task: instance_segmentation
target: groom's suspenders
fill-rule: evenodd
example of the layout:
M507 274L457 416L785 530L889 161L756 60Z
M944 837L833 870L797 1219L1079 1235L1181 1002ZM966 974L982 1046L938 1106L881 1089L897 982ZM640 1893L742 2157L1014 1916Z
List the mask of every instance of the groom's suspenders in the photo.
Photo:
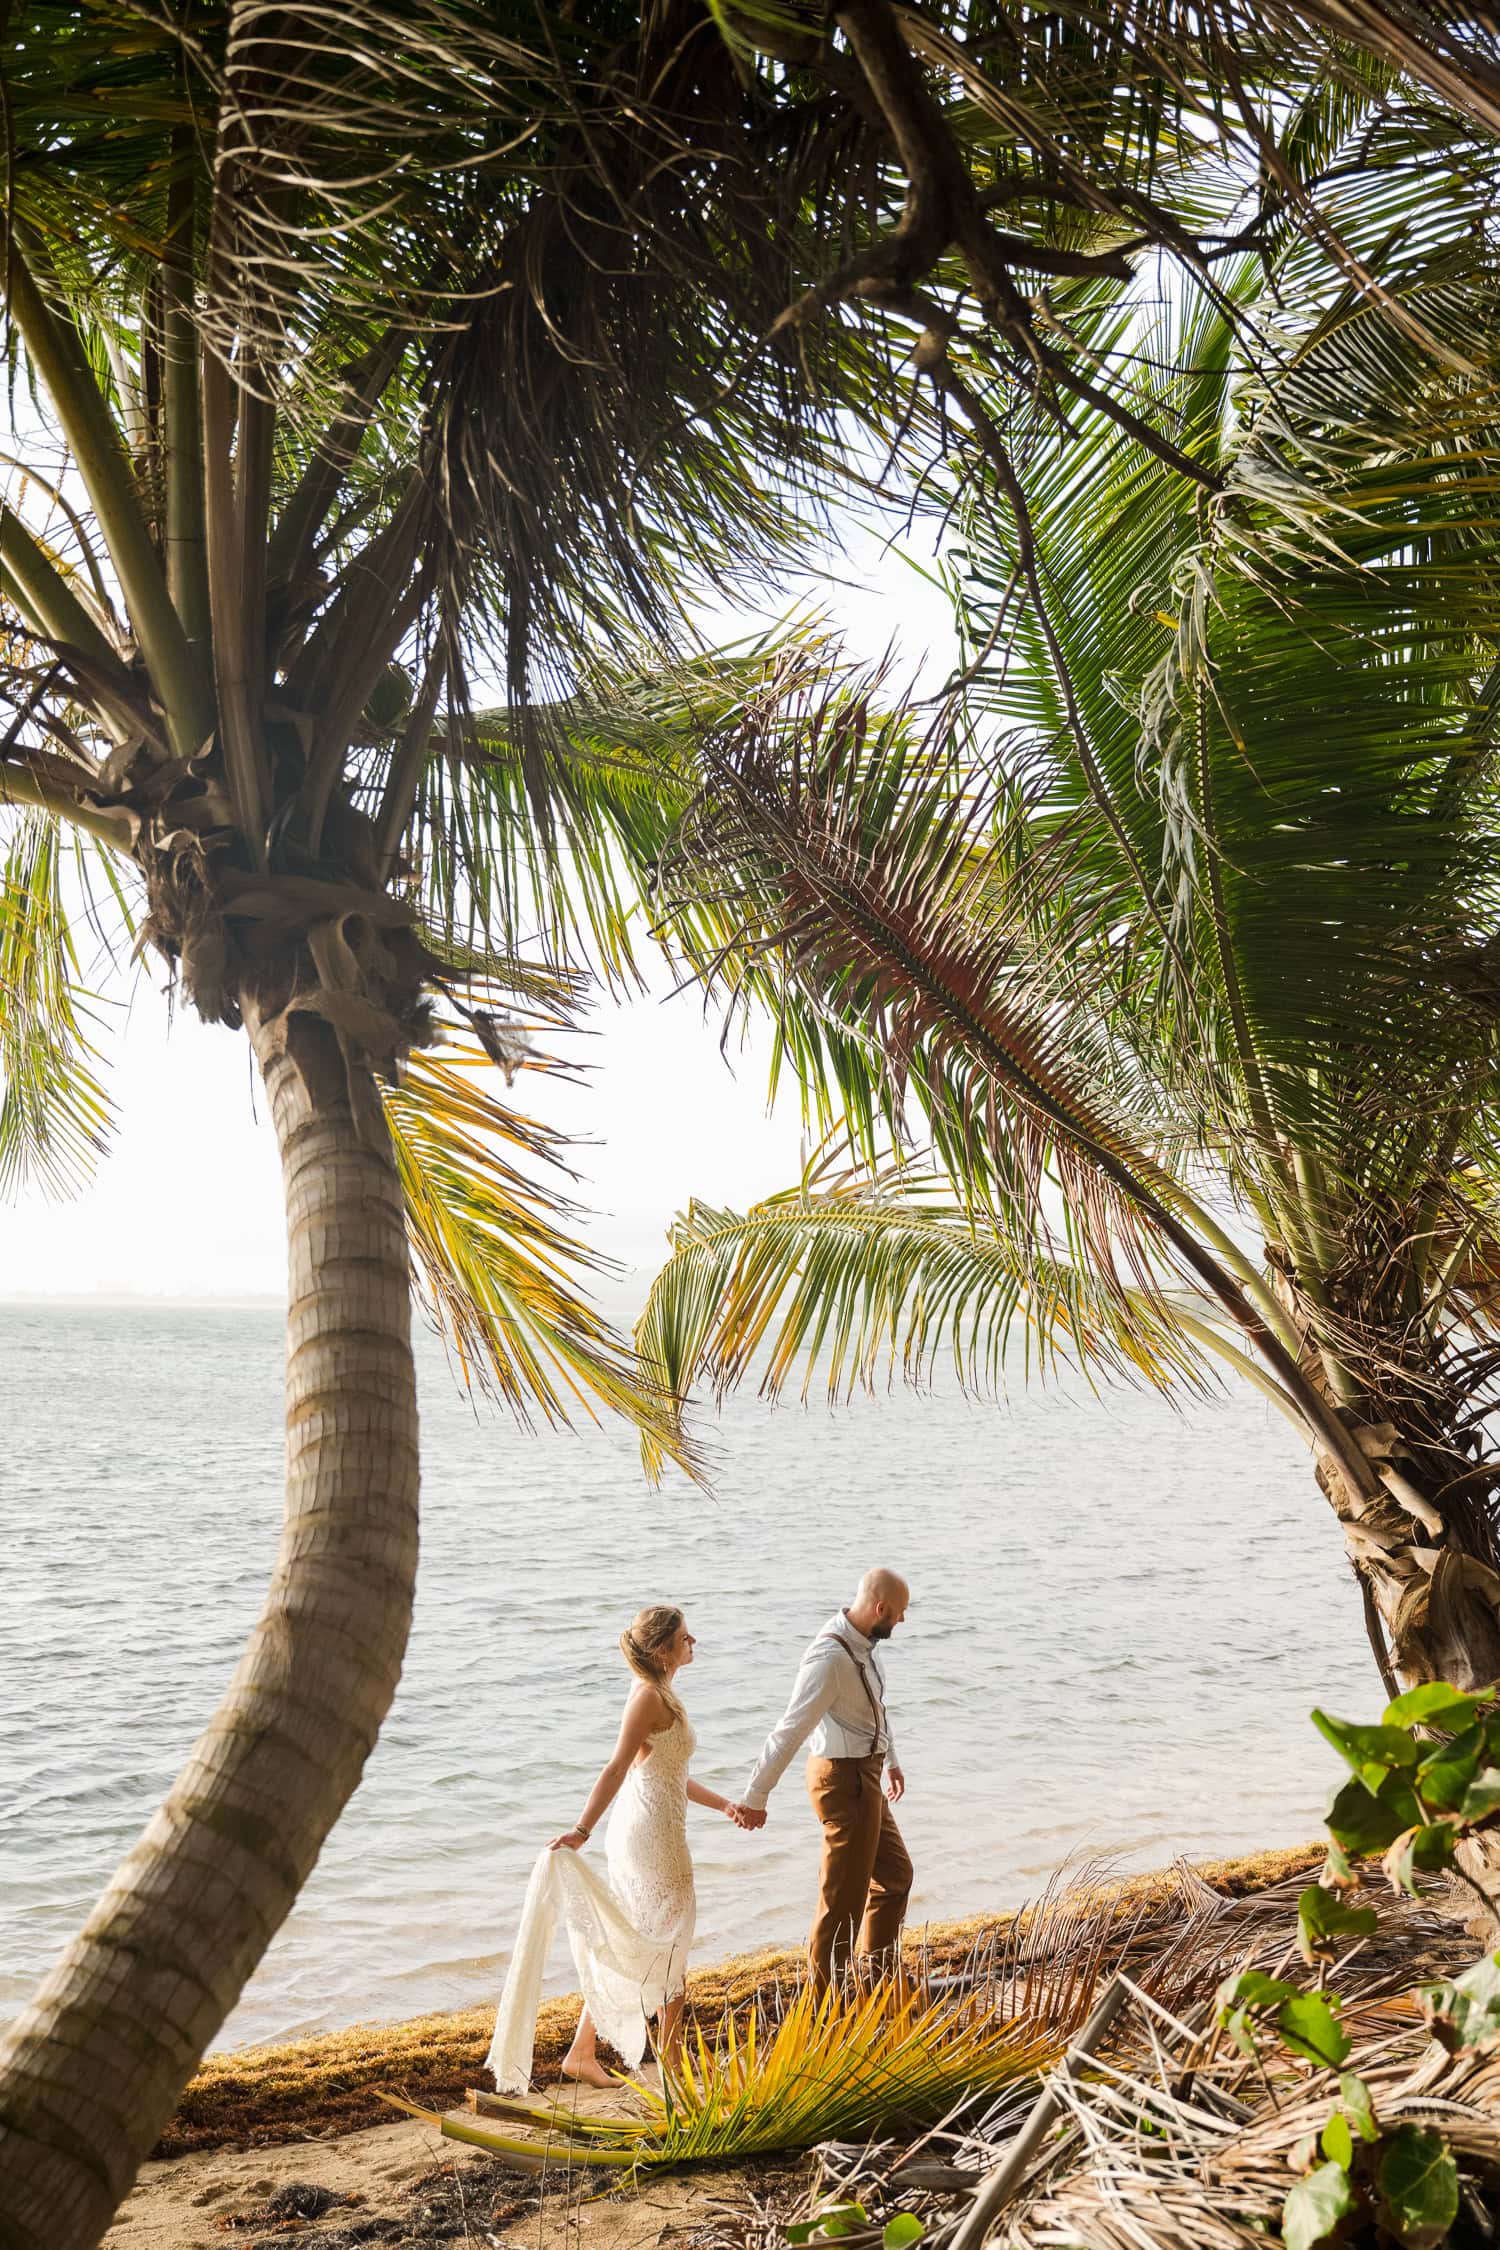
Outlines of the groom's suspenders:
M882 1700L876 1697L863 1662L850 1642L837 1630L831 1630L820 1636L833 1641L849 1654L857 1670L875 1719L875 1728L869 1755L874 1756L879 1752L882 1734L887 1730Z

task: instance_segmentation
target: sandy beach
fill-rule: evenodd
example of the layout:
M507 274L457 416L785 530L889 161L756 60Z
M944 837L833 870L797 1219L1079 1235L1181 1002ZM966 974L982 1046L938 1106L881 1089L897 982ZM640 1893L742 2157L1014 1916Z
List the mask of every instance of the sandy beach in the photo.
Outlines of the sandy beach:
M149 2162L106 2239L107 2250L222 2250L230 2243L252 2250L301 2240L316 2250L352 2250L367 2243L400 2246L524 2242L542 2250L644 2250L670 2233L689 2232L727 2202L745 2199L745 2174L702 2171L604 2195L592 2180L574 2188L561 2173L541 2183L474 2151L462 2151L422 2123L406 2120L347 2134L311 2138L249 2151L225 2150ZM610 2097L599 2094L587 2102L606 2106Z

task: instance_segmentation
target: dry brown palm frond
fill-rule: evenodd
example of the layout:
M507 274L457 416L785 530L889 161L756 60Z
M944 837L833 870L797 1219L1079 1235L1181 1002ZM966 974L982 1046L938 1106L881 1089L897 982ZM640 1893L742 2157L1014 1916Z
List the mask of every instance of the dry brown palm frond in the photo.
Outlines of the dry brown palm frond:
M1253 2066L1214 2029L1216 1987L1226 1973L1252 1962L1293 1974L1298 1897L1308 1875L1306 1864L1238 1897L1179 1862L1170 1882L1113 1881L1094 1868L1021 1915L996 1950L1015 1963L1024 1953L1027 1926L1055 1967L1073 1945L1099 1948L1100 1965L1130 1978L1126 2009L1092 2064L1062 2088L1064 2115L990 2237L1018 2250L1097 2242L1118 2250L1228 2250L1263 2241L1293 2179L1287 2152L1328 2107L1328 2075L1295 2065L1275 2090L1275 2111ZM867 2216L844 2241L874 2250L887 2220L904 2212L922 2220L934 2250L949 2246L976 2187L1002 2160L1030 2108L1015 2092L967 2101L923 2134L819 2147L819 2172L798 2203L782 2182L771 2196L754 2195L695 2231L695 2250L767 2250L773 2225L809 2217L832 2201L859 2203ZM1398 2117L1420 2100L1457 2095L1467 2106L1445 2115L1463 2162L1478 2172L1495 2142L1495 2127L1457 2071L1427 2085L1417 2067L1427 2042L1413 2005L1398 1996L1413 1977L1449 1973L1472 1954L1472 1942L1435 1887L1418 1898L1380 1896L1377 1931L1344 1960L1335 1978L1357 2049L1351 2060Z
M1088 2071L1051 2079L1066 2123L1037 2156L991 2236L1013 2250L1049 2250L1066 2241L1128 2250L1238 2250L1279 2230L1283 2202L1301 2167L1292 2159L1339 2099L1338 2074L1284 2059L1272 2078L1234 2049L1217 2029L1212 1993L1222 1971L1252 1963L1292 1974L1297 1882L1248 1900L1231 1937L1232 1912L1212 1917L1194 1977L1170 2004L1139 1975L1111 2043ZM1500 2117L1484 2106L1478 2072L1446 2069L1435 2086L1432 2042L1406 1989L1415 1975L1469 1958L1474 1943L1431 1894L1418 1900L1380 1898L1376 1935L1352 1950L1328 1980L1342 1997L1342 2021L1355 2039L1346 2067L1366 2081L1383 2125L1429 2115L1435 2097L1447 2100L1442 2123L1470 2183L1500 2175ZM963 2150L971 2169L988 2173L1002 2153L979 2140ZM951 2239L964 2214L950 2205L950 2216L928 2231L936 2245Z

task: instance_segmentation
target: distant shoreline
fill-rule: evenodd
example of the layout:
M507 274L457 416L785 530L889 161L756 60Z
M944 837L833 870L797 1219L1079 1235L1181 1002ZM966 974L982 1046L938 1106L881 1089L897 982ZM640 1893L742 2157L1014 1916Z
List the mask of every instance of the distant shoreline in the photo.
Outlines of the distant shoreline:
M207 1297L95 1292L64 1294L33 1292L0 1293L0 1309L35 1310L65 1309L100 1310L230 1310L285 1311L286 1297L271 1295Z
M458 2104L469 2086L480 2083L494 2021L494 2001L485 2005L388 2024L365 2024L300 2040L239 2049L210 2056L190 2085L153 2155L161 2159L227 2147L254 2148L296 2139L351 2133L394 2118L371 2089L385 2084L435 2109ZM707 2024L797 1979L803 1962L799 1950L769 1947L701 1969L689 1977L689 2009ZM1194 1874L1228 1897L1247 1896L1322 1864L1325 1846L1309 1844L1244 1856L1191 1862ZM908 1948L941 1966L1014 1925L1015 1913L929 1924L908 1936ZM1095 1886L1092 1896L1123 1919L1173 1896L1178 1883L1174 1870L1166 1868ZM576 2019L578 1994L545 2000L537 2023L536 2075L541 2084L553 2081Z
M59 1293L0 1290L0 1310L95 1310L252 1311L285 1313L285 1294L256 1294L192 1296L121 1291ZM629 1283L611 1286L596 1279L591 1295L594 1302L621 1319L638 1312L645 1296L645 1284Z

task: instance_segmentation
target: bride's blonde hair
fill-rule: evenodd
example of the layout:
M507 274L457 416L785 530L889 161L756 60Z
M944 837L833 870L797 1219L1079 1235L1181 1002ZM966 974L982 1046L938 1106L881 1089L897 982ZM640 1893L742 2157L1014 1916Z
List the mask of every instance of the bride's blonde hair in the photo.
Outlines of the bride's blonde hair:
M684 1622L682 1610L669 1605L653 1605L641 1610L620 1637L619 1646L631 1671L640 1679L655 1688L675 1720L685 1720L686 1714L663 1669L662 1653L675 1637Z

